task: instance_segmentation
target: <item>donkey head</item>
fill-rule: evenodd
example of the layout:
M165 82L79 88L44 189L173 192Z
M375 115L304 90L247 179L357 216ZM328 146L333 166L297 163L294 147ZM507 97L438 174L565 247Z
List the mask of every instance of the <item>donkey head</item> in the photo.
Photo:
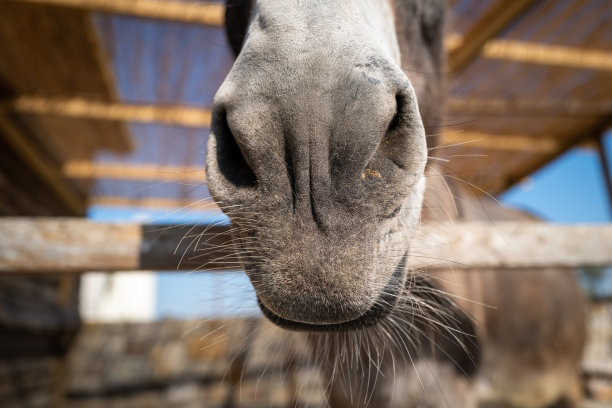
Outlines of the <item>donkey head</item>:
M208 183L211 194L231 220L243 265L255 288L261 308L270 319L283 326L309 330L336 330L372 324L391 310L406 280L405 261L413 229L419 220L424 188L424 170L427 159L426 134L418 104L440 94L438 77L432 73L439 71L443 1L409 0L257 0L228 2L227 23L238 55L235 64L216 95L207 154ZM434 123L433 116L426 117L428 128ZM231 26L242 21L244 26Z

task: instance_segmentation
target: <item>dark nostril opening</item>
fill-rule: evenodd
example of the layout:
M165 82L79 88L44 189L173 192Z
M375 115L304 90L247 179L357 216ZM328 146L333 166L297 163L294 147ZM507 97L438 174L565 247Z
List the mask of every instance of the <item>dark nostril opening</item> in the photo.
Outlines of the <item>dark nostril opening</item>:
M388 133L396 130L400 127L402 122L402 118L405 114L405 107L407 102L406 100L406 96L398 93L395 98L396 102L396 112L394 116L389 124L388 129Z
M400 89L395 96L395 114L390 120L385 134L382 139L380 146L380 151L400 169L405 169L411 165L412 161L416 137L420 137L419 129L420 123L420 119L415 115L417 107L408 89Z
M228 124L225 110L216 113L212 128L217 141L217 161L219 170L226 180L236 187L255 187L257 184L257 178L252 169L249 165L241 148L234 136Z

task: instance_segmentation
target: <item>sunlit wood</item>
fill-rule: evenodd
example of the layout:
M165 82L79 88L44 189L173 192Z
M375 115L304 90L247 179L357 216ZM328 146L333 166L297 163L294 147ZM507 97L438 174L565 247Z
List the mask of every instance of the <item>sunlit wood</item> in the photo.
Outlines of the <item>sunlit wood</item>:
M448 33L444 39L444 46L447 52L453 52L463 44L463 36L457 33Z
M58 272L144 270L167 268L180 270L236 268L236 259L224 262L218 257L224 253L228 260L233 256L229 250L231 239L227 233L230 227L216 226L149 226L133 224L107 224L78 219L35 219L5 218L0 220L0 272L10 273L23 272ZM452 224L448 223L423 225L418 231L411 250L420 255L409 259L408 268L501 268L604 266L612 264L612 225L564 226L535 222L472 222ZM181 255L188 250L190 261L180 264ZM199 243L197 248L188 245L195 240Z
M488 40L494 37L518 16L534 3L534 0L497 0L487 11L470 29L465 35L460 44L450 52L449 59L449 68L452 73L456 73L468 66L479 55L482 48Z
M106 163L86 161L68 161L63 164L62 169L64 175L69 178L78 179L104 179L127 180L152 181L192 183L204 183L206 176L204 166L165 166L153 164Z
M551 154L557 152L560 147L559 143L552 137L544 135L538 135L537 137L526 135L503 135L474 132L449 131L442 134L442 146L437 148L442 152L445 146L461 146L467 148L477 148L514 151L526 151L545 154Z
M587 116L591 117L608 115L612 114L612 100L595 102L582 100L563 99L559 100L555 99L532 100L522 99L513 99L467 98L450 98L447 102L447 106L452 113L480 115L535 116L547 116L551 117L558 116Z
M200 128L206 128L210 126L211 116L211 109L187 106L171 106L116 103L108 103L77 98L52 98L23 95L9 103L9 108L23 114L28 114L111 121L119 121L145 123L157 123ZM607 115L612 113L612 101L595 102L576 100L543 100L539 101L523 100L487 99L469 98L465 99L450 98L448 104L451 112L471 114L496 115L591 116Z
M103 12L128 15L145 18L161 19L216 26L223 26L225 9L224 4L190 1L164 0L7 0L11 1L74 8L98 12Z
M146 123L159 123L200 128L209 126L211 119L211 111L207 109L185 106L169 106L119 103L110 103L78 98L49 98L38 96L31 96L23 95L10 102L9 107L13 110L23 114L32 114L73 118Z
M192 211L219 211L218 207L211 199L197 200L182 200L174 198L147 197L143 198L135 198L123 196L92 196L88 202L90 206L130 207L145 208L149 209L174 210L181 209L187 212Z
M497 40L486 43L483 49L482 56L486 58L491 58L515 61L519 62L587 69L612 71L612 52L600 50L596 50L555 45L532 43L520 41L497 39Z

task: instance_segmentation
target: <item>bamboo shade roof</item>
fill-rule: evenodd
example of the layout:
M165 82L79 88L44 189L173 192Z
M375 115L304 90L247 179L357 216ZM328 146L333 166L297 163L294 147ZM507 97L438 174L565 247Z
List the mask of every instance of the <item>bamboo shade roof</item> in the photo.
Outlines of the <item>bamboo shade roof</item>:
M88 197L89 204L211 208L205 183L204 158L213 95L234 62L222 28L223 2L186 0L7 0L0 2L0 98L0 140L7 137L9 127L45 158L76 197ZM448 170L479 190L497 195L573 147L595 140L612 122L612 2L605 0L453 0L447 38L449 99L441 130L444 146L437 151Z

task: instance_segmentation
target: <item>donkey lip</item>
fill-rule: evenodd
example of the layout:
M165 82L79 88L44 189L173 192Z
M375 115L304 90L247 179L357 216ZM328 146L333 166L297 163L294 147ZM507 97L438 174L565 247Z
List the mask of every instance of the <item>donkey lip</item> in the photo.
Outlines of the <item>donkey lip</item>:
M258 304L265 317L275 324L283 328L298 331L337 332L361 329L375 325L379 321L389 315L394 308L403 285L403 281L407 255L405 253L381 294L372 307L361 316L355 319L339 323L327 324L306 323L286 319L269 310L258 298Z

